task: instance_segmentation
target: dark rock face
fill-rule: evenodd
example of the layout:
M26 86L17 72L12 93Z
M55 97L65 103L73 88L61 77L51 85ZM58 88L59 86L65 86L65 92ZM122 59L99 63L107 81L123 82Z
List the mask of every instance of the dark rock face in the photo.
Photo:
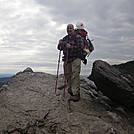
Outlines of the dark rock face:
M80 101L76 102L68 102L69 96L66 90L63 98L63 90L58 90L55 95L55 86L56 76L40 72L21 72L11 78L6 85L0 88L0 134L124 134L128 133L129 134L133 134L134 130L134 117L132 113L128 114L125 109L117 108L121 110L112 109L112 107L108 104L105 105L105 102L111 101L104 96L100 93L95 91L96 87L93 82L86 78L81 78L81 97ZM58 86L63 85L64 83L64 78L59 76Z
M134 77L134 61L131 61L117 65L112 65L116 68L119 69L125 73L127 73Z
M128 107L134 107L134 78L129 75L125 74L118 70L114 67L103 61L99 60L98 60L93 63L93 67L91 75L90 74L89 79L93 80L98 89L99 90L105 94L108 97L112 100L121 104Z

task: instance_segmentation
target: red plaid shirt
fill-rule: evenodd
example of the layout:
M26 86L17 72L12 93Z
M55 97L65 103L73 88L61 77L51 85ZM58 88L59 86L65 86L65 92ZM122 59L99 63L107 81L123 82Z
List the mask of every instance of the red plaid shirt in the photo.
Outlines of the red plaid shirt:
M71 46L72 47L68 49L68 62L71 62L77 58L81 58L82 53L84 46L82 38L79 34L73 33L75 34L70 35L66 35L63 39L63 42L59 44L58 43L58 48L59 50L63 50L64 59L66 59L67 54L67 50L66 45L68 42Z

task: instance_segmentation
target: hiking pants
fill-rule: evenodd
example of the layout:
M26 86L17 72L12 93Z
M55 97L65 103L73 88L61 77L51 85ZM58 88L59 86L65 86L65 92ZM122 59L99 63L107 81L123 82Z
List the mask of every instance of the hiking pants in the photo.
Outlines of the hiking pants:
M81 64L81 59L78 58L74 60L74 61L67 64L64 62L64 73L66 78L67 84L68 92L72 92L74 96L75 95L81 94L80 93L80 78Z

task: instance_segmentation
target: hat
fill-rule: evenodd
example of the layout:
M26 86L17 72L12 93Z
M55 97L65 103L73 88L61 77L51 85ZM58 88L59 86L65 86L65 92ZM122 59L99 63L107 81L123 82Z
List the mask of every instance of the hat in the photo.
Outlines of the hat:
M78 22L76 25L77 29L83 29L84 27L83 23L82 22Z

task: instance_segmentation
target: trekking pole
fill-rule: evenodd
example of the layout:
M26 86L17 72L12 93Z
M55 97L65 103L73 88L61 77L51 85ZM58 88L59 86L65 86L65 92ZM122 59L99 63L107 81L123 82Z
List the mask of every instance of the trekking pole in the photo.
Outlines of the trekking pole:
M59 66L60 64L61 50L61 46L60 48L58 61L57 74L56 78L55 91L55 95L56 93L58 80Z
M65 98L65 94L66 84L66 70L67 72L66 66L68 63L68 49L66 49L66 57L65 61L64 74L64 90L63 95Z
M66 55L66 64L68 64L68 50L67 48Z

